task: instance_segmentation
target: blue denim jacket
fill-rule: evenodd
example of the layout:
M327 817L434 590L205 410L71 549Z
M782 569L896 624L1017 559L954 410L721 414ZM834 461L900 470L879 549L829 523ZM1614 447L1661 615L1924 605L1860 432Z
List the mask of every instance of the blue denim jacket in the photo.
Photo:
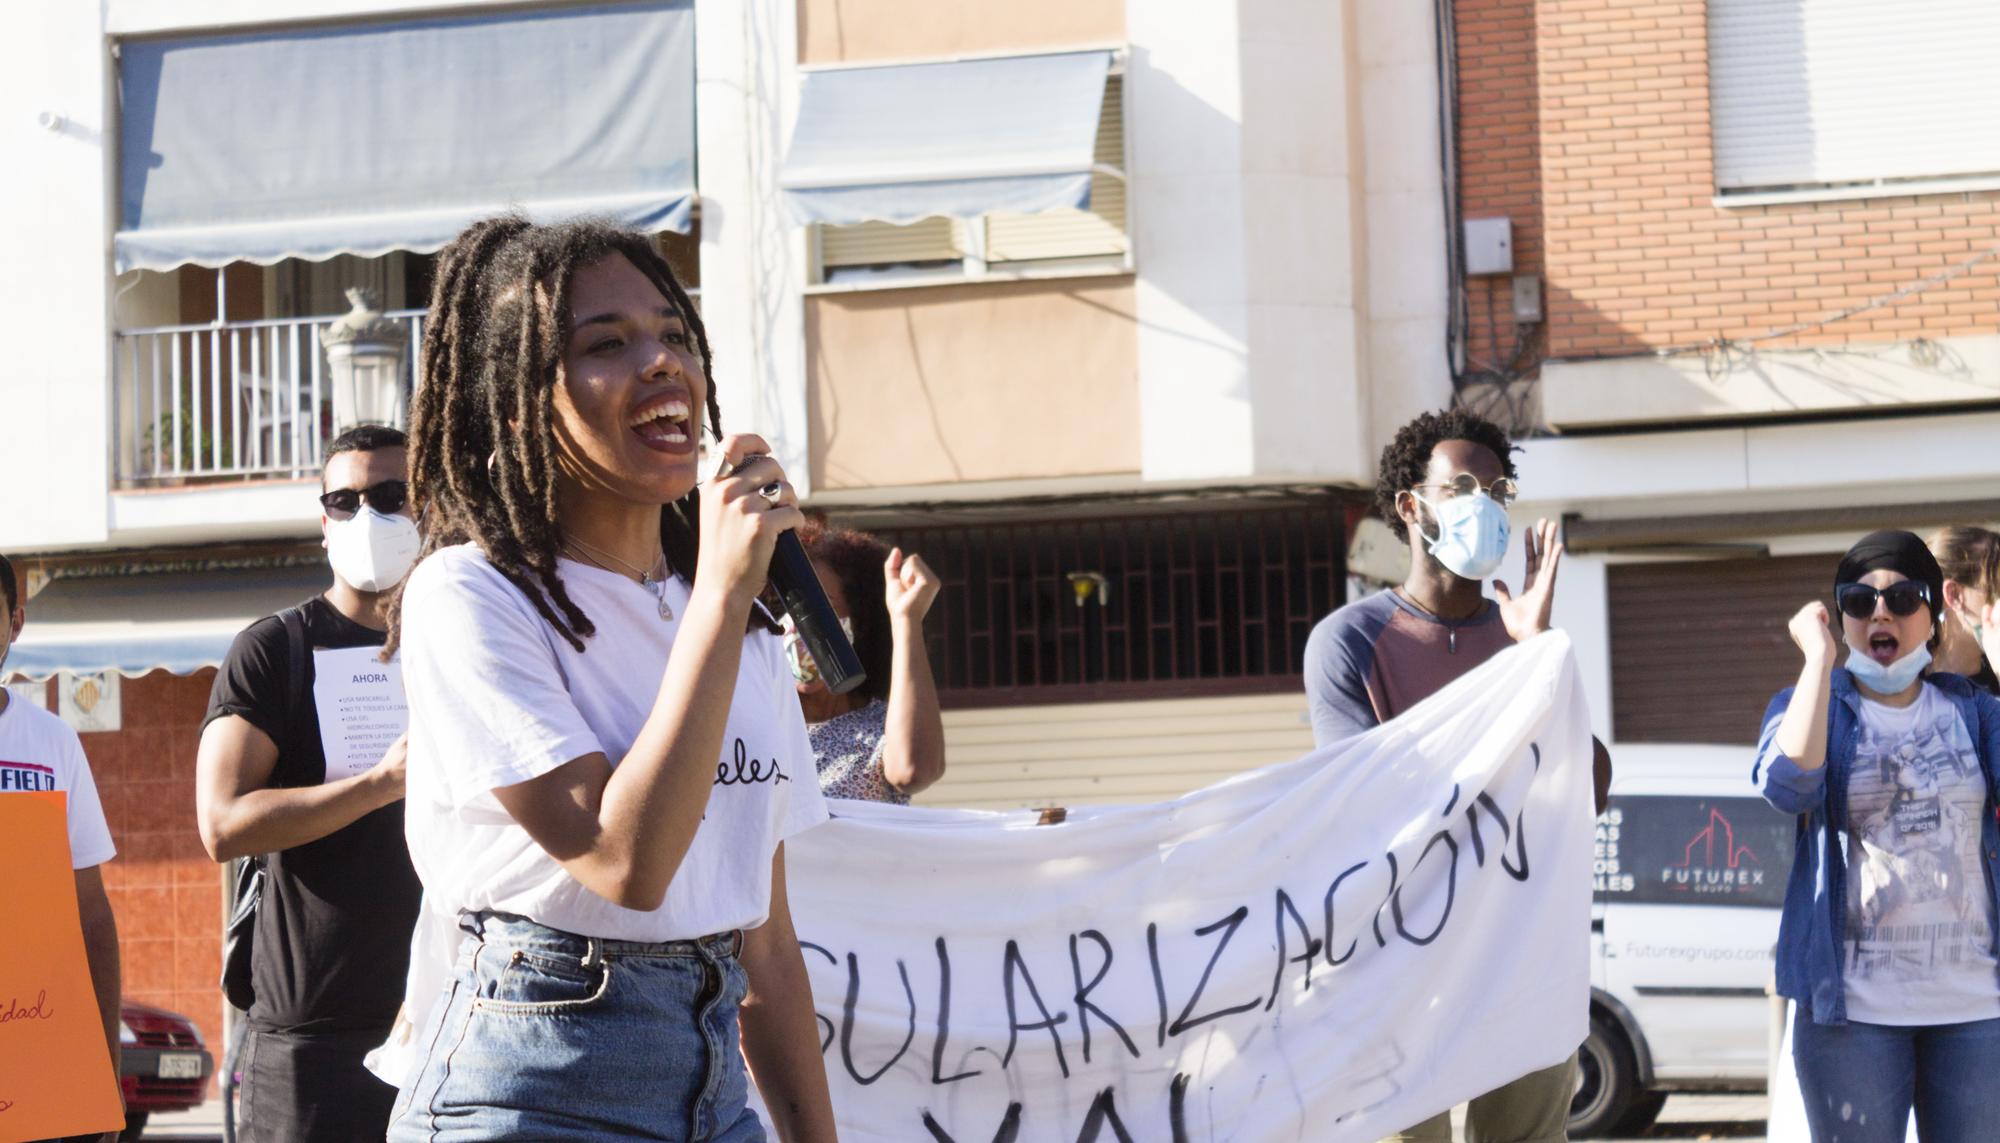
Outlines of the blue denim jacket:
M1780 811L1804 815L1783 909L1777 953L1777 988L1780 995L1796 1000L1817 1024L1846 1024L1843 966L1846 890L1847 785L1859 735L1859 694L1847 670L1833 670L1826 761L1820 768L1805 771L1775 746L1775 735L1794 691L1790 687L1775 696L1766 712L1752 777L1766 799ZM1981 823L1989 895L2000 918L2000 826L1995 820L1996 788L2000 788L2000 702L1962 676L1940 673L1925 678L1955 706L1974 743L1986 777L1988 796Z

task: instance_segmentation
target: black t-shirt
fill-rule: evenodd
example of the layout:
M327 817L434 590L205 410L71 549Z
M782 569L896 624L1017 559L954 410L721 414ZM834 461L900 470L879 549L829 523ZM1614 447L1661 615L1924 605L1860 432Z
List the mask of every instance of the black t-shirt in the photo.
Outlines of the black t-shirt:
M401 1002L421 890L404 838L404 803L400 801L372 812L321 840L267 855L264 889L258 910L252 972L256 998L248 1017L255 1026L276 1030L312 1031L389 1030ZM237 715L263 731L279 747L271 787L310 787L323 783L326 765L312 693L314 669L310 650L383 645L386 636L347 619L321 597L304 603L308 649L299 710L291 710L292 672L290 648L284 624L276 615L259 620L237 636L217 674L204 724L224 715Z

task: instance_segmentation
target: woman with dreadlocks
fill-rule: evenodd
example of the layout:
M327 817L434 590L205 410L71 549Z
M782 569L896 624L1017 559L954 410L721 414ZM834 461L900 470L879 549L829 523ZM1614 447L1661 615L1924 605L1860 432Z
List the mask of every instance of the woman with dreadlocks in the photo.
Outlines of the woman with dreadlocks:
M407 838L433 914L455 915L464 938L413 1045L422 1058L402 1085L390 1141L633 1139L749 1143L766 1137L746 1102L746 1059L782 1140L830 1141L836 1138L808 983L786 900L783 839L825 819L804 726L771 618L757 603L777 535L803 522L783 473L756 436L719 437L720 467L697 496L698 435L720 425L703 325L673 274L645 238L592 222L543 227L504 217L472 226L440 254L413 414L412 491L426 547L392 614L390 647L400 644L410 712Z

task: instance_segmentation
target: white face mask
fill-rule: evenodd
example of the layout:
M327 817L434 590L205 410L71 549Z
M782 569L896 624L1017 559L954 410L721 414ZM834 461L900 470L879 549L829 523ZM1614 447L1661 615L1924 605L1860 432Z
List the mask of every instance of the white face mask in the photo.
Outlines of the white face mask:
M1975 609L1969 607L1960 609L1959 614L1960 621L1980 648L1988 665L1993 666L1996 671L2000 671L2000 627L1992 622L1991 605L1985 608Z
M1505 556L1510 533L1510 524L1506 509L1482 491L1434 502L1421 496L1415 497L1431 509L1439 528L1437 537L1424 536L1429 551L1449 571L1464 579L1483 580L1497 571Z
M1932 661L1932 654L1927 646L1921 644L1894 662L1883 666L1865 652L1850 645L1845 667L1857 683L1878 694L1887 695L1899 694L1913 684Z
M421 540L414 520L404 515L386 515L365 504L348 520L327 521L325 543L331 568L340 580L361 593L376 593L387 590L400 582L414 564L421 547Z

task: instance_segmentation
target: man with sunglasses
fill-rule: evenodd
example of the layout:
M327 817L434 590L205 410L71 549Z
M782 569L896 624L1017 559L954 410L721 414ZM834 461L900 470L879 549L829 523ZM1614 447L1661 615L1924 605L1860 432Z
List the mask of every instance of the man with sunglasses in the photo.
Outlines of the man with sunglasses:
M321 525L333 580L325 592L252 625L237 637L217 675L197 756L197 814L204 845L218 863L240 858L262 861L263 885L255 908L249 978L254 990L234 1061L242 1077L239 1139L312 1143L384 1137L396 1090L364 1070L363 1056L388 1035L400 1001L421 890L403 836L404 746L399 739L373 768L351 776L330 775L314 698L316 652L384 645L392 591L413 565L420 545L408 503L406 437L393 427L361 426L338 436L328 448L322 474Z
M1554 522L1541 519L1525 537L1525 579L1518 597L1496 580L1492 599L1482 589L1505 555L1510 531L1507 511L1517 494L1511 442L1501 428L1462 409L1423 414L1400 429L1381 456L1376 493L1377 508L1396 535L1410 546L1410 570L1402 586L1348 604L1317 624L1307 644L1304 669L1316 745L1326 746L1390 720L1506 648L1549 630L1556 572L1563 552ZM1519 1078L1471 1102L1466 1137L1479 1143L1545 1143L1566 1138L1567 1114L1575 1084L1573 1059ZM1448 1112L1391 1137L1402 1143L1450 1143L1451 1130ZM1595 740L1594 776L1598 811L1604 808L1611 776L1608 752Z

